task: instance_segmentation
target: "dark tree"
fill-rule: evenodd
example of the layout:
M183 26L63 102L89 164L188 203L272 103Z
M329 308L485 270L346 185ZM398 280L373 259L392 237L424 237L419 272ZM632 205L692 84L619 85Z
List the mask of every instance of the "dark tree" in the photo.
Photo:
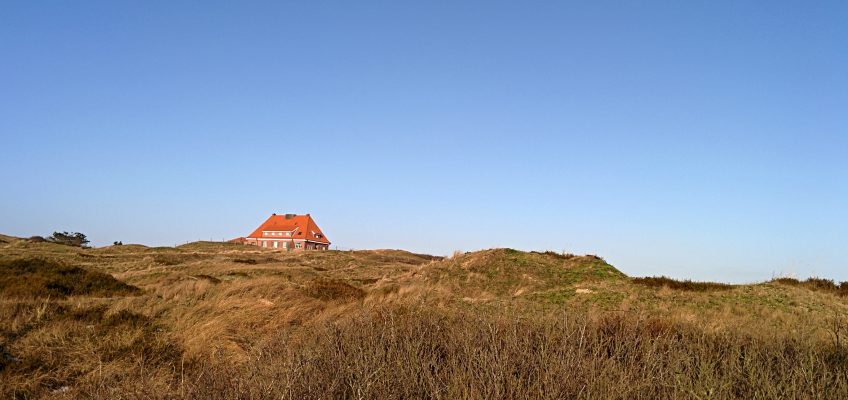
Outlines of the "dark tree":
M89 241L83 233L75 232L55 232L47 239L55 243L79 247L83 247L89 243Z

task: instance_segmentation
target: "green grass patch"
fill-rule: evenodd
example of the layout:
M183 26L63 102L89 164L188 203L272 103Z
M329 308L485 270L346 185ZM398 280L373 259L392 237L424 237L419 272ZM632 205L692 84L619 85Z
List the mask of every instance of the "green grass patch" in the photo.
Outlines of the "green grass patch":
M575 297L575 289L571 288L566 289L557 289L533 293L528 297L532 300L546 303L557 304L563 304L568 302Z
M589 297L588 302L593 303L606 309L609 308L613 308L619 305L623 301L625 297L624 293L613 292L603 291L596 291Z

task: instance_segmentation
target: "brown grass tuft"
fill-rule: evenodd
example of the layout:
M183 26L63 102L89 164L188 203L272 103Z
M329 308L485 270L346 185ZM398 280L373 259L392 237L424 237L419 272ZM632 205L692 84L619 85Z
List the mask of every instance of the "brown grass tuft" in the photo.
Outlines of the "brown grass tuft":
M344 300L361 299L365 297L365 291L359 288L353 286L341 280L335 279L330 280L326 279L318 279L310 282L305 286L304 290L307 295L311 297L323 300Z

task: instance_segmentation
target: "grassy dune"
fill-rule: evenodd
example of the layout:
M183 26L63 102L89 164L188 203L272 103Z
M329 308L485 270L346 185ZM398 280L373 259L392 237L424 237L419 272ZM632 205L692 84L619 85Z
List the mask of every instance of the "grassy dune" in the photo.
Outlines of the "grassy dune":
M728 285L627 277L599 257L494 249L442 258L394 250L285 253L231 244L198 242L172 248L129 245L84 249L0 236L0 398L509 398L848 398L848 299L841 284L818 280L779 280L752 285Z

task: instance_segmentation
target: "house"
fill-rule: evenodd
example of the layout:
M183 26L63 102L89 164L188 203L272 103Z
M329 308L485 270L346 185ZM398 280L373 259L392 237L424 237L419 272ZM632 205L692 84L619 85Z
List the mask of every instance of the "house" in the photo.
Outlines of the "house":
M309 214L302 215L290 214L279 215L273 214L247 237L241 237L229 241L233 243L238 243L257 246L265 248L296 251L307 250L325 250L329 248L330 242L323 233Z

